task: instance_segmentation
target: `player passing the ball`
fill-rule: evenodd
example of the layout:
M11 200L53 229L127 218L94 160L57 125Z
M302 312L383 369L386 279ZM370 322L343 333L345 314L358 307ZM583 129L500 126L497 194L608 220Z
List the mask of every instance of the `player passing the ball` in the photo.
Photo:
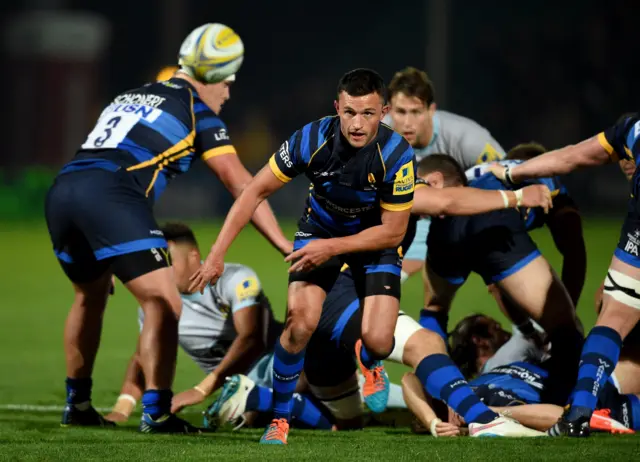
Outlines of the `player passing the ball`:
M211 251L201 268L192 278L192 290L202 290L206 284L219 278L223 271L223 261L228 248L261 202L297 175L304 173L311 182L311 189L294 239L294 252L285 259L292 264L289 270L288 310L285 328L275 347L273 384L274 418L260 441L269 444L286 444L289 427L291 397L303 367L305 348L318 323L326 295L331 289L344 263L349 263L359 298L364 301L362 325L363 347L359 353L372 388L384 391L388 380L380 362L393 350L393 333L399 308L402 253L399 247L406 232L413 199L415 173L413 149L402 136L380 122L386 112L384 82L377 73L368 69L355 69L345 74L338 83L335 106L338 115L314 121L297 131L283 144L235 202Z

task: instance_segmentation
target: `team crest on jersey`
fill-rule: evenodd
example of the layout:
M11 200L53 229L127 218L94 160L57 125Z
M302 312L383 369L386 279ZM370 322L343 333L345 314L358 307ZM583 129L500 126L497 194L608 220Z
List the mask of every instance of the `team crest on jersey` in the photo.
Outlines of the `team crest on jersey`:
M411 160L402 166L398 171L395 176L394 184L393 195L402 195L412 193L415 185L413 161Z
M236 285L236 296L239 301L243 301L249 298L253 298L258 296L260 292L260 288L257 279L253 277L251 277L244 280Z
M501 160L502 156L499 151L496 150L490 143L486 143L481 154L476 160L476 164L491 162Z

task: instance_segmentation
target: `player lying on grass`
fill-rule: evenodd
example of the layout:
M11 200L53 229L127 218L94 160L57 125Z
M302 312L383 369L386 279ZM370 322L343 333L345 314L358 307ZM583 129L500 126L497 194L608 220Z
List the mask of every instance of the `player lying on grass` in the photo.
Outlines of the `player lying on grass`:
M547 364L550 358L546 348L539 348L537 344L516 332L513 336L504 330L496 320L484 315L471 315L459 322L450 334L452 358L470 380L469 384L482 401L495 411L512 417L527 426L545 431L557 421L564 410L560 405L544 404L545 387L549 386ZM605 384L596 413L592 416L590 424L592 429L614 433L630 433L640 428L640 401L635 394L620 394L616 380L609 380ZM464 421L453 412L441 407L435 413L433 400L425 395L414 373L406 373L402 381L406 403L425 428L430 430L434 436L457 436L463 432L461 425ZM626 379L616 371L617 380Z
M627 215L623 224L619 241L605 279L603 305L595 327L590 332L584 345L579 364L579 373L569 407L554 427L549 430L550 434L580 437L589 435L589 422L603 386L615 368L619 358L622 342L640 319L640 203L638 199L638 172L637 165L640 154L640 118L636 115L623 117L614 125L598 135L576 144L550 152L513 167L494 165L492 170L498 178L509 184L517 184L527 179L567 174L579 168L602 165L623 159L634 161L636 166L632 179Z
M585 282L586 272L586 250L583 234L581 217L577 206L558 177L552 177L528 181L510 188L515 191L520 187L532 184L546 184L550 190L554 191L553 206L550 213L544 213L538 208L521 208L527 231L546 226L550 232L556 247L563 259L561 279L576 307ZM539 144L533 142L515 146L509 150L505 160L498 163L505 166L515 165L545 153L546 149ZM503 311L509 313L509 317L515 320L514 328L518 329L518 323L530 333L533 326L540 332L539 326L530 323L528 319L517 319L522 316L516 310L512 310L508 300L503 304L498 291L492 283L488 288ZM469 169L465 172L468 181L472 182L488 172L492 163L485 163Z

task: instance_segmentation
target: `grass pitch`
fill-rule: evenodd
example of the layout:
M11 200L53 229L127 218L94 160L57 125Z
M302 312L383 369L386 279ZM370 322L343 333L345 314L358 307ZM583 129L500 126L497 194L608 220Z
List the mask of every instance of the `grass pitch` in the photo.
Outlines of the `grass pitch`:
M213 459L228 460L360 460L541 460L640 460L640 436L618 437L601 436L579 441L565 439L483 440L462 438L449 440L414 435L404 428L373 428L362 431L333 433L293 430L288 448L258 446L260 431L222 432L194 437L141 435L135 432L138 413L127 425L115 430L61 429L58 424L65 395L64 386L65 371L62 343L63 324L71 301L72 291L53 255L44 223L31 223L0 223L0 254L5 257L0 284L0 352L0 460L209 460ZM96 407L109 408L115 400L138 334L136 302L119 284L105 315L103 335L95 369L93 400ZM286 265L257 232L248 227L230 249L228 260L248 264L256 270L278 318L283 319L286 296ZM619 223L592 220L585 223L588 252L588 277L578 311L587 329L594 323L593 295L603 278L619 235ZM479 277L473 276L457 295L451 315L451 324L472 312L484 312L504 321ZM203 374L180 352L174 391L182 391L200 381ZM403 287L402 309L415 316L422 306L421 281L416 277ZM544 254L560 272L561 260L546 230L539 230L533 234ZM205 254L216 234L218 224L192 224ZM391 380L398 380L406 367L388 364ZM193 424L200 424L199 408L185 415ZM293 223L285 227L290 236L294 232Z

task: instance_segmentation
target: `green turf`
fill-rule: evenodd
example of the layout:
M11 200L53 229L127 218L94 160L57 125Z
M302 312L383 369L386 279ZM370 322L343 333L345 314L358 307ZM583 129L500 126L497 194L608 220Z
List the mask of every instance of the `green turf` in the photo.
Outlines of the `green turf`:
M333 460L378 459L487 460L491 457L519 460L541 457L545 459L600 459L613 454L621 460L630 460L640 454L640 438L601 437L583 441L556 440L516 441L480 441L465 439L446 441L412 435L406 430L372 429L361 432L337 434L295 431L287 448L263 448L255 443L259 436L257 432L223 433L198 437L153 437L136 434L131 428L108 431L58 428L59 414L55 412L26 412L0 410L0 460L91 460L95 459L132 460L153 458L166 460L227 459L310 459ZM16 224L0 223L0 253L5 259L1 278L0 341L0 404L61 405L64 400L64 362L61 331L73 294L51 251L46 229L42 223ZM94 373L94 403L100 407L110 407L117 396L127 361L134 347L137 334L136 305L131 296L119 285L105 315L103 338ZM255 267L278 318L283 318L286 289L286 263L253 229L248 228L229 251L228 259ZM619 233L618 223L588 220L585 227L588 246L588 278L578 311L587 328L594 323L593 294L602 280ZM472 312L485 312L503 320L479 278L473 276L455 299L451 317L451 323ZM201 372L181 353L179 357L175 387L176 392L191 387L201 379ZM402 309L415 316L422 306L421 281L415 278L403 287ZM559 271L560 259L547 232L541 229L534 236L542 251ZM207 249L215 236L217 225L194 224L202 249ZM406 368L389 364L391 378L397 380ZM199 415L192 413L187 416L198 424ZM293 233L293 223L286 227L289 234Z

